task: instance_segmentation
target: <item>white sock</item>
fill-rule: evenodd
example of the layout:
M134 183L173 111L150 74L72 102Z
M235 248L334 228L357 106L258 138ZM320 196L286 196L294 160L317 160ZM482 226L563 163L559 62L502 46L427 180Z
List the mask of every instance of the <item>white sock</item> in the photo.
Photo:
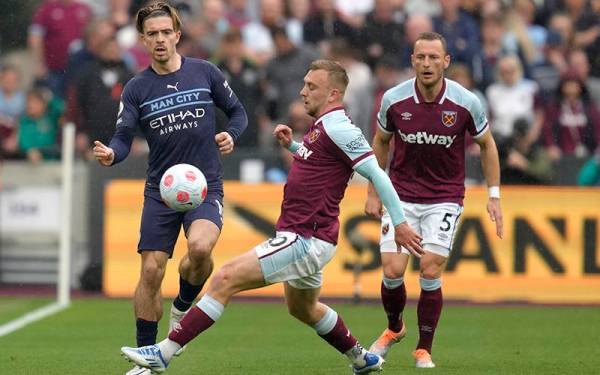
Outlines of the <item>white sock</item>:
M181 347L179 344L167 338L157 344L159 348L164 359L168 362Z
M353 364L357 367L361 367L366 365L366 362L364 358L366 351L358 342L355 346L348 350L345 354L352 363Z

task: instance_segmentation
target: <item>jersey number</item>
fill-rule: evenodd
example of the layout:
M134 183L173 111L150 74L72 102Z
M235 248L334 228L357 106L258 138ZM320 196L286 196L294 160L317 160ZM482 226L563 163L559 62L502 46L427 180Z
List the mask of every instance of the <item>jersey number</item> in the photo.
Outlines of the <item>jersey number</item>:
M448 231L451 227L451 224L449 220L453 215L450 213L446 213L442 221L443 224L440 226L440 230L444 231Z

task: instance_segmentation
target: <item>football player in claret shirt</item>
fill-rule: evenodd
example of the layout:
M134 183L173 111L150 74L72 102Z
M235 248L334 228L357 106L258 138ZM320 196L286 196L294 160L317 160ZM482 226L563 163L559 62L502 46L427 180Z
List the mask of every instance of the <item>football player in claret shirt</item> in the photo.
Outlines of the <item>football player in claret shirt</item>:
M352 173L357 172L371 180L390 213L395 241L419 257L422 252L420 238L406 223L400 203L389 178L378 165L371 148L360 130L351 122L342 106L343 96L348 83L346 71L338 63L328 60L317 60L312 63L305 77L301 94L306 112L316 120L304 136L302 144L292 141L292 130L286 125L278 125L273 133L281 145L294 153L294 159L284 191L281 213L276 225L276 236L232 260L215 273L205 294L180 322L180 326L169 334L168 338L155 345L138 348L122 347L121 352L129 359L139 365L160 372L164 371L175 353L183 346L214 324L223 312L231 297L240 291L259 288L278 282L283 282L288 309L291 315L311 327L331 346L348 357L355 374L381 370L383 359L363 349L334 310L319 301L323 267L334 257L339 231L339 205Z
M433 337L442 309L441 275L451 250L457 224L463 208L465 169L465 138L468 133L480 147L483 172L489 188L488 214L495 223L497 236L502 238L503 226L499 192L500 172L497 149L481 103L475 95L454 81L444 78L444 71L451 61L447 52L445 39L437 33L422 33L415 43L411 61L417 76L390 89L384 94L378 117L379 126L373 139L373 149L381 167L387 165L390 140L394 137L394 148L389 170L390 178L404 207L409 224L423 237L422 245L426 253L420 258L420 294L417 311L418 319L419 341L413 354L417 368L430 368L435 366L431 358ZM406 298L404 276L410 253L397 245L390 232L390 212L370 185L365 210L367 214L381 219L381 232L380 247L383 270L381 296L389 325L369 349L384 357L391 346L406 336L406 328L402 319Z
M139 9L135 24L152 59L151 65L128 82L124 89L116 123L116 131L108 146L96 141L93 150L95 156L102 165L111 166L125 159L129 152L136 128L143 133L149 145L149 158L138 249L141 256L141 272L134 298L138 346L155 344L158 322L163 314L160 290L168 260L171 256L182 224L187 238L188 251L179 264L180 288L171 308L170 317L170 330L178 322L193 303L212 271L213 265L211 254L222 229L223 192L222 171L219 153L227 154L232 152L235 142L247 126L246 112L219 69L207 61L184 57L175 50L181 34L181 22L174 8L163 2L156 2ZM180 163L192 164L202 171L208 183L208 193L204 202L195 209L182 213L171 210L160 200L159 183L163 173L170 167ZM215 121L215 107L219 108L230 118L226 131L216 134ZM149 370L134 367L128 375L149 374Z

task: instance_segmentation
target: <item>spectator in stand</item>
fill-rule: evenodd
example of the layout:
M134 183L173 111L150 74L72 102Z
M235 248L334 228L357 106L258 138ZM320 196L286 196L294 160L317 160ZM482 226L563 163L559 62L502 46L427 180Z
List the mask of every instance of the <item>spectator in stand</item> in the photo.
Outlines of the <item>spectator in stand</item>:
M303 26L310 13L310 0L287 0L285 4L286 6L286 29L289 37L296 46L300 45L304 43L304 30Z
M62 98L64 94L65 69L67 65L68 53L72 43L78 41L81 37L85 26L91 18L91 11L88 6L76 0L44 0L36 10L29 31L29 38L28 42L36 68L35 76L37 80L46 84L56 96Z
M278 122L286 116L286 112L290 104L298 98L298 94L304 85L303 78L306 73L306 66L309 66L311 62L317 58L317 53L309 46L295 46L289 38L284 27L274 27L271 30L276 49L276 54L266 67L267 95L269 102L269 116L273 121Z
M514 44L506 42L506 33L503 16L498 13L493 13L484 17L482 21L480 31L482 46L475 59L473 66L473 75L479 89L485 91L495 80L498 61L504 56L508 54L516 54L519 52L513 48Z
M263 100L265 96L262 83L263 73L253 62L246 57L241 33L239 29L231 28L223 35L218 52L215 57L215 63L223 73L227 81L246 110L248 118L248 126L236 143L236 148L251 147L258 147L260 135L269 132L269 139L271 131L270 126L266 126L265 113ZM227 117L219 112L217 116L217 127L225 130L227 123Z
M96 60L99 52L100 46L104 44L106 40L114 38L116 31L114 24L108 19L92 19L86 26L83 33L83 45L77 50L69 54L68 58L67 67L65 73L65 85L67 101L70 94L70 88L71 84L77 84L74 80L78 79L81 72L87 63Z
M510 55L501 58L498 63L497 81L488 87L486 94L491 120L491 129L497 139L501 142L512 137L515 120L523 117L532 126L528 129L527 138L531 144L536 142L539 137L543 120L543 110L540 101L537 83L523 77L523 70L520 60L515 55Z
M513 5L514 13L520 20L519 24L525 29L525 34L528 40L524 44L528 48L525 52L530 54L529 59L529 64L534 66L536 65L543 64L545 59L544 51L547 38L547 29L543 26L535 23L535 19L537 10L534 0L514 0Z
M323 55L327 55L329 48L329 41L335 38L342 38L347 40L351 45L355 45L358 37L358 30L342 20L335 8L335 0L317 0L315 4L315 12L308 18L304 24L304 40L318 47Z
M574 72L585 85L590 97L594 102L597 107L600 107L600 78L591 76L590 73L590 65L587 54L581 49L574 49L569 52L567 57L569 69Z
M247 14L247 0L227 0L227 8L225 14L226 19L231 27L234 28L240 29L250 22L250 20Z
M581 186L600 186L600 152L596 152L582 167L579 172L577 178L577 184Z
M27 92L26 107L26 111L19 121L18 132L18 143L19 151L26 155L27 159L33 163L38 163L45 159L56 159L59 155L59 148L57 140L58 133L64 108L64 103L60 98L54 97L50 91L43 87L36 87Z
M441 14L440 4L440 0L394 0L397 2L405 2L404 8L408 14L425 14L431 17Z
M249 23L242 30L243 40L248 52L248 56L254 60L260 66L265 66L273 57L275 53L275 47L270 30L275 27L281 27L285 25L284 10L283 0L260 0L260 20Z
M563 44L561 35L556 30L548 29L546 44L544 51L544 63L532 67L531 72L532 79L536 81L540 88L540 93L543 98L551 98L555 94L562 72L568 69L568 65L566 57L566 48Z
M222 35L228 30L229 26L226 16L224 4L221 0L203 0L198 20L194 20L191 22L197 22L201 28L201 34L199 41L201 49L205 51L208 56L212 56L215 52L220 42Z
M551 15L548 25L548 29L558 33L560 36L561 45L564 52L574 47L575 34L574 33L574 26L572 21L568 14L561 12L556 12Z
M129 70L121 56L121 51L115 38L111 37L103 41L98 47L97 57L83 66L80 76L74 84L73 95L69 96L68 108L72 111L71 115L73 119L77 119L78 131L76 139L76 150L88 160L94 159L90 148L92 140L98 140L108 143L114 131L114 124L124 86L133 76L133 72Z
M597 37L591 45L586 49L586 53L588 54L588 58L590 66L590 73L592 76L600 78L600 37ZM593 13L595 17L600 19L600 0L590 0L590 8Z
M360 128L366 138L369 139L375 134L371 132L371 115L373 108L373 82L371 70L368 65L357 58L355 49L352 49L346 40L342 39L335 39L331 41L330 55L330 59L336 61L342 65L346 71L349 79L344 98L344 104L348 114L354 125Z
M400 61L404 40L404 23L406 15L401 8L394 7L393 0L375 0L374 8L366 17L365 24L361 31L361 44L364 51L366 51L366 60L369 66L373 67L377 64L377 60L384 55L394 56Z
M547 106L546 120L544 124L544 142L552 159L556 160L565 155L572 155L578 158L585 158L597 151L600 144L600 112L589 96L584 84L574 72L567 72L562 77L555 100Z
M343 0L335 0L335 7L342 20L353 27L358 30L364 26L366 15L372 11L374 7L374 0L355 0L351 1Z
M5 65L0 68L0 158L14 156L17 150L16 133L17 124L25 109L26 96L21 87L21 74L15 66Z
M373 103L371 115L371 127L368 134L375 134L378 127L377 118L378 111L381 106L381 101L384 94L387 90L395 86L401 82L401 66L399 61L395 55L385 55L377 60L374 71L375 84L373 91Z
M589 6L590 2L585 0L565 0L564 2L566 15L567 13L574 27L574 34L573 41L574 47L586 49L592 46L594 42L600 35L600 20L597 14L594 13Z
M533 144L528 141L527 134L530 127L528 120L522 118L515 120L513 135L509 138L504 140L498 144L499 158L500 160L502 184L533 185L550 184L554 175L553 164L548 154L543 147L537 143Z
M465 12L460 9L460 0L440 0L441 10L441 14L433 19L434 30L444 36L448 44L448 53L451 55L454 62L462 62L472 68L475 57L480 49L479 30L475 20Z
M530 36L528 26L528 10L526 6L522 6L518 0L512 3L512 6L504 10L504 22L507 36L505 35L506 42L510 43L512 51L517 51L517 55L521 61L522 69L523 67L524 76L531 77L530 68L536 58L536 47Z

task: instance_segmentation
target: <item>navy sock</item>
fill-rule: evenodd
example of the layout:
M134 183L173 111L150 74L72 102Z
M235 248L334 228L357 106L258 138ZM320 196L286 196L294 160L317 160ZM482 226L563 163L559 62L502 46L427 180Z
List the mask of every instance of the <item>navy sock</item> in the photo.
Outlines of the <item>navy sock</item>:
M178 310L183 311L187 311L191 306L195 299L201 291L203 284L197 286L191 284L185 280L181 276L179 280L180 289L178 295L173 302L173 304Z
M158 322L154 321L149 321L142 319L138 318L136 321L136 331L137 347L152 345L156 343L156 339L158 328Z

